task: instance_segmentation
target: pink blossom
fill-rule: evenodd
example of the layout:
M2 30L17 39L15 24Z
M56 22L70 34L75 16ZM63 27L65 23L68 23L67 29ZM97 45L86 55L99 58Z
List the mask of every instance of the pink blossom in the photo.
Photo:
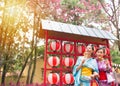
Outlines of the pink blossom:
M61 0L50 0L54 3L60 3Z
M92 5L90 10L93 10L91 11L98 9L93 5Z
M83 2L85 6L90 6L90 2L85 1Z
M73 14L75 13L75 10L71 10L70 13Z

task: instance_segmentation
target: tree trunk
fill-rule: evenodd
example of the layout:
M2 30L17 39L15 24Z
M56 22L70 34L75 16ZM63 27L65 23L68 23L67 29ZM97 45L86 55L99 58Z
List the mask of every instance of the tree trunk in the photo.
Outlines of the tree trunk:
M3 84L5 84L5 80L6 72L6 66L7 68L6 62L3 67L3 70L1 83L2 86L6 86Z
M120 38L118 42L118 48L120 52Z
M4 86L5 86L5 80L7 69L7 63L4 63L2 75L1 85ZM8 56L6 56L5 59L6 62L8 57Z
M115 27L117 28L117 35L118 41L117 42L119 52L120 50L120 37L119 30L120 28L119 27Z
M33 67L31 76L30 83L30 84L33 83L33 80L35 72L36 66L36 58L35 56Z
M30 62L28 70L27 77L26 84L30 84L30 79L32 67L32 55L30 58Z
M31 52L26 59L26 60L23 66L19 76L18 75L18 79L16 85L18 84L22 75L27 63L29 58L31 55L33 51L33 49Z
M37 25L38 24L36 20L37 20L36 17L37 19L36 14L37 16L36 11L35 9L34 14L34 30L33 29L34 36L33 36L35 39L35 48L34 46L35 50L34 53L35 51L35 58L34 58L32 71L30 82L31 84L33 81L34 76L35 72L36 66L37 52L37 32L38 32ZM37 31L36 33L35 30L37 30Z
M35 55L33 67L31 78L30 83L33 83L34 74L35 74L36 65L37 53L37 49L35 47Z

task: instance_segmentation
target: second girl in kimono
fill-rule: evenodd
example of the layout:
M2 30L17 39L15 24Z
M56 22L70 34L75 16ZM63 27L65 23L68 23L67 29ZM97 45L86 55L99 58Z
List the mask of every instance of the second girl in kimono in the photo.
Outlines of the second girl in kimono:
M97 57L96 57L98 65L99 73L99 86L111 86L107 81L107 77L106 73L109 72L111 67L110 67L108 59L105 59L104 57L105 53L105 49L106 48L102 47L98 49L97 49L96 53Z

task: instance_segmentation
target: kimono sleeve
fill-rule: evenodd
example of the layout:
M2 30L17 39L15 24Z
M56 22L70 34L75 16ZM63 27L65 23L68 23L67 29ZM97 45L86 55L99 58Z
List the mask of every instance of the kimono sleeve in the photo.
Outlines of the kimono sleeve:
M98 66L96 59L93 59L94 67L94 72L95 72L99 73Z
M80 76L81 70L76 71L78 70L76 70L77 68L81 63L81 61L82 57L78 57L78 58L75 65L74 64L73 70L74 82L74 86L80 86Z
M73 68L73 75L77 75L75 74L79 71L76 71L77 68L81 63L82 56L79 56L76 62L76 63Z
M110 63L108 59L106 59L104 60L105 66L106 64L105 70L108 72L113 71L110 69L112 69L110 65Z

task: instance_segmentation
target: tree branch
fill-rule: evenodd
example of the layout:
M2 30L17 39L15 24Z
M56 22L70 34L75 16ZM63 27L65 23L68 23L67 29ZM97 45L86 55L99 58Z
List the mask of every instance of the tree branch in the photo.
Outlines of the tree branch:
M105 12L107 13L109 17L112 17L112 15L110 15L106 9L101 1L102 0L98 0L100 3Z

